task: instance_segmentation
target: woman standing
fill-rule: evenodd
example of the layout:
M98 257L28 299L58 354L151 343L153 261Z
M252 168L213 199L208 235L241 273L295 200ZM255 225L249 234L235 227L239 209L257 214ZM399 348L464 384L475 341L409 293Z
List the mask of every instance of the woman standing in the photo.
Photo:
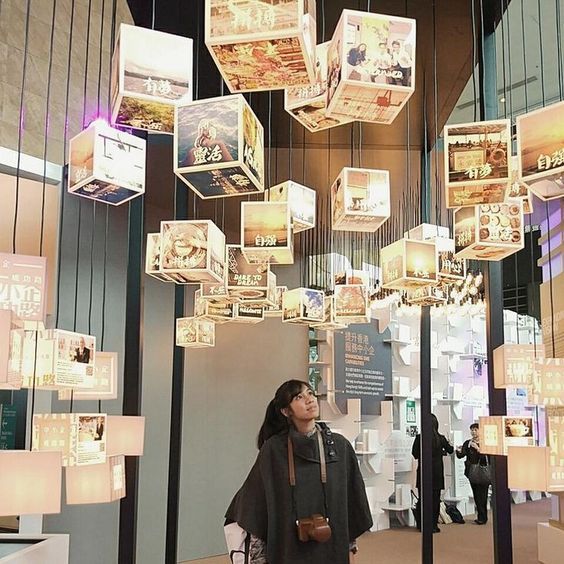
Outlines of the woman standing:
M250 563L287 564L348 564L352 555L356 552L356 539L373 526L364 485L355 452L347 439L330 431L325 425L316 423L320 410L313 390L306 382L291 380L281 385L267 408L265 418L258 437L259 455L250 473L226 512L227 523L236 524L248 533L251 557Z
M480 453L480 438L479 425L474 422L470 427L471 435L471 439L465 441L462 446L457 448L456 452L457 458L462 458L466 457L465 464L465 475L469 480L473 493L474 500L476 507L477 518L474 522L480 526L488 522L487 507L489 484L489 477L488 456Z
M444 488L444 473L443 456L454 453L454 448L444 436L439 433L439 424L435 415L431 414L433 430L432 451L432 478L433 500L433 533L441 532L438 526L438 520L440 508L440 500L441 492ZM417 481L416 486L419 492L419 497L416 507L416 515L420 516L417 526L420 530L421 485L420 480L420 435L417 435L412 448L412 454L414 458L418 460L417 475Z

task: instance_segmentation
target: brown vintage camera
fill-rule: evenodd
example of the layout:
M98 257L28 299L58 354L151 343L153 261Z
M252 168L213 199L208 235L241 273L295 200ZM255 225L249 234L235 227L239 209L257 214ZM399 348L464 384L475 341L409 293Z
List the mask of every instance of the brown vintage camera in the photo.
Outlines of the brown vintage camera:
M327 542L331 537L332 532L327 519L319 514L315 514L310 517L299 519L296 523L297 525L298 537L301 542L315 541L321 543Z

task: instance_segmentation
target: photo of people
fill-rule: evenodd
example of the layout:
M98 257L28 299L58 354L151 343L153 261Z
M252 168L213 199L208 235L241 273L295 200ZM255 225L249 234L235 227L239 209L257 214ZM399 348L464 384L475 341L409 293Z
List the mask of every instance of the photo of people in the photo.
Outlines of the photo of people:
M96 337L60 330L56 331L58 354L59 360L75 363L93 365L95 355Z
M104 414L80 414L75 415L77 438L77 442L71 440L71 444L77 444L77 465L83 465L99 463L104 463L106 460L106 420L107 416Z
M445 153L449 155L445 160L445 175L448 183L491 184L493 180L500 182L510 182L510 151L507 146L511 139L510 120L497 120L485 122L445 126L444 135Z
M346 61L346 80L413 88L415 45L415 21L410 19L389 17L378 15L349 14L345 20L346 42L344 46Z

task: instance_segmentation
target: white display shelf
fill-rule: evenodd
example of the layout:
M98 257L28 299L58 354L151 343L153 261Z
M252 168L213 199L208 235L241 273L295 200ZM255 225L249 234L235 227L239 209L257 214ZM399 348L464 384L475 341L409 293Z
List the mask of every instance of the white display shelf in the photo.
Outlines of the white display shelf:
M402 504L388 503L382 505L381 508L386 511L405 511L411 509L411 504Z
M481 360L485 360L487 359L487 355L482 353L476 353L470 354L465 353L465 354L459 354L460 360L474 360L476 359Z
M408 346L413 344L415 343L411 340L409 341L405 341L397 339L386 339L382 342L403 346Z
M437 402L444 403L452 404L459 403L463 401L462 399L458 399L440 398L434 398L432 399L436 399Z

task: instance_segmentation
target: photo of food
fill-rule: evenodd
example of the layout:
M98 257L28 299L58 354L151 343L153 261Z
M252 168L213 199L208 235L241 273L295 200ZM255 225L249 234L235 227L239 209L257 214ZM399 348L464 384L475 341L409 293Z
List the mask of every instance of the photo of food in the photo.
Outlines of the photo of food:
M381 15L368 15L355 12L346 14L345 29L344 59L346 60L346 69L345 76L347 80L365 83L369 85L387 85L408 88L413 88L415 69L415 19L398 18Z
M511 126L509 120L496 120L474 123L445 126L444 133L445 154L449 154L445 161L445 177L448 183L491 184L493 179L499 183L510 181L510 148L508 144L511 140Z
M521 248L524 244L523 227L523 219L522 202L516 199L513 203L493 204L491 205L487 204L479 206L479 224L478 239L480 243L501 243L505 245L514 246Z
M447 202L447 208L453 208L475 206L481 204L501 203L505 201L509 185L506 183L498 183L494 184L462 185L446 184Z
M521 416L517 417L503 417L505 438L510 438L514 437L521 438L533 438L534 436L533 429L534 431L533 418L531 417L524 417Z
M261 186L263 182L264 172L264 137L263 128L255 115L247 104L243 102L243 161Z

